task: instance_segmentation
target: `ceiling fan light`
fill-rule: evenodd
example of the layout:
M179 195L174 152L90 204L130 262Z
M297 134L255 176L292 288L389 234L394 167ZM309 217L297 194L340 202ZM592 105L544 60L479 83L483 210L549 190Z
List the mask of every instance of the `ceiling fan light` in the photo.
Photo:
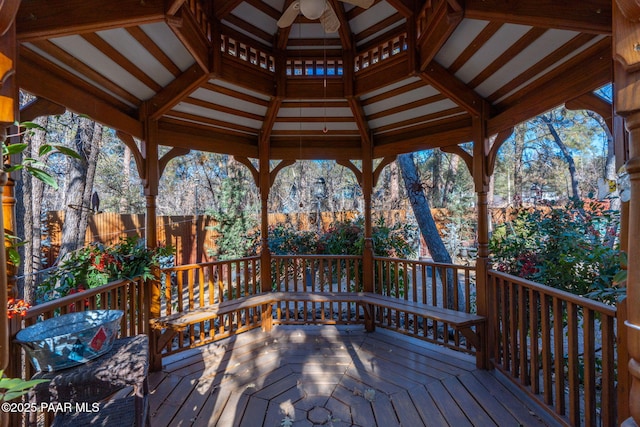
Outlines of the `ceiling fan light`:
M300 0L300 10L305 17L312 20L318 19L323 13L326 7L326 0Z

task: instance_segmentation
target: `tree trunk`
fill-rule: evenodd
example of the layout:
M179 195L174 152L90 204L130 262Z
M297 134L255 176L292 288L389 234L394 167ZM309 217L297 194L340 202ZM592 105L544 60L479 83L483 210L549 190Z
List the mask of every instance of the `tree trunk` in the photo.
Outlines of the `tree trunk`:
M24 300L32 304L35 302L35 289L38 283L36 273L42 269L42 245L41 226L42 203L45 184L41 180L33 178L31 174L23 169L22 174L22 197L17 202L18 209L22 211L18 216L24 219L17 224L22 223L23 230L17 230L19 236L23 236L26 243L22 248L22 274L24 278L22 291ZM46 132L35 131L32 136L27 135L23 138L31 140L22 142L29 143L31 152L27 155L37 159L40 146L46 142ZM46 129L48 125L48 117L42 117L34 120L34 122Z
M541 118L549 130L556 144L560 150L568 166L571 182L571 191L572 193L570 197L575 200L580 200L580 192L578 182L576 175L576 168L574 159L570 152L560 137L554 126L552 120L548 117L542 114Z
M447 208L451 200L450 198L456 181L460 158L458 155L449 155L449 167L446 173L446 177L443 189L442 200L441 206L444 208Z
M452 264L452 259L446 248L438 231L431 212L430 206L425 196L414 161L413 154L404 154L397 157L397 162L403 177L409 199L415 216L422 235L426 243L432 258L435 262ZM452 269L448 269L447 272L446 284L447 298L446 304L447 308L455 309L454 294L457 285L459 294L462 295L458 282L454 277ZM459 298L459 301L464 301L464 298Z
M65 214L62 232L61 245L58 260L64 259L67 254L83 246L85 242L85 236L89 215L91 211L91 200L96 164L102 137L102 126L88 119L77 117L78 125L74 140L74 149L81 155L82 159L76 159L70 158L69 181L65 203Z

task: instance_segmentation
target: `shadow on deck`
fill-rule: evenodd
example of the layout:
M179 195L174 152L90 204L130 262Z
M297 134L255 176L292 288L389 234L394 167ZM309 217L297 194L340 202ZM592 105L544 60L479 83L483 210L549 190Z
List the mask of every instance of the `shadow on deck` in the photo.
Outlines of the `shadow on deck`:
M543 409L496 372L478 370L472 357L396 333L379 329L374 333L366 333L361 326L276 326L270 334L254 330L204 346L167 357L163 360L163 371L150 374L151 400L151 426L269 426L399 426L533 426L556 425Z

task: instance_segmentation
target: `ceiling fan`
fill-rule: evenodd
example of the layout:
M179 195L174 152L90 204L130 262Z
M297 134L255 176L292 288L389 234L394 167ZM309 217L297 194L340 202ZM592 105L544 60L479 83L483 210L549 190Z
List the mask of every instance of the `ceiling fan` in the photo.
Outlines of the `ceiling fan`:
M326 33L333 33L337 31L340 26L340 22L335 12L327 0L294 0L281 16L277 23L278 27L285 28L292 25L300 13L307 18L311 20L319 19ZM373 4L375 0L339 0L362 8L367 9Z

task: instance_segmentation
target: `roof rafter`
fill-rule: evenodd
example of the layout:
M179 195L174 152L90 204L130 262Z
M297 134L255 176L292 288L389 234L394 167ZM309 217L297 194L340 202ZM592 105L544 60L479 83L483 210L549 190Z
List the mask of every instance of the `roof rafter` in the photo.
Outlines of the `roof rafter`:
M610 34L612 21L610 0L586 0L579 2L560 2L553 0L465 0L465 17L469 18L550 28L555 28L586 32Z
M165 16L164 2L160 0L146 0L142 2L138 0L127 0L108 2L97 0L72 1L66 0L32 0L21 4L16 17L16 28L18 40L23 41L65 36L75 34L133 26L137 26L164 20ZM95 13L97 9L101 13Z

